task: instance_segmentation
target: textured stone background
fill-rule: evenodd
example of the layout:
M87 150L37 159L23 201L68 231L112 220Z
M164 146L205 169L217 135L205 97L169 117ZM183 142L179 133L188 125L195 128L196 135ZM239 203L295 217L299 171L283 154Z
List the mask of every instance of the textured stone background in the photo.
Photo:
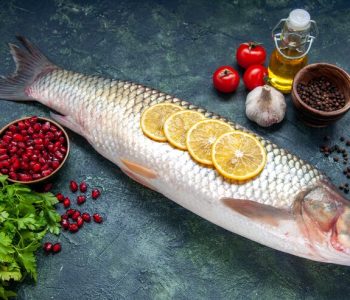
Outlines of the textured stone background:
M333 126L325 129L311 129L299 122L288 97L288 111L286 119L281 125L271 129L262 129L247 121L244 112L245 91L242 83L235 94L223 97L214 91L211 84L211 73L221 64L234 64L234 50L242 41L255 40L263 42L270 54L273 46L270 31L280 18L287 17L290 10L297 7L306 8L319 25L320 35L311 52L310 62L325 61L350 70L349 57L350 5L348 0L280 1L265 0L247 1L161 1L66 1L60 0L38 1L11 1L1 0L0 5L0 74L11 72L14 66L5 43L14 41L16 32L29 37L55 62L61 66L81 72L131 80L154 87L221 114L250 128L292 151L320 168L337 184L343 181L342 166L322 157L317 149L326 133L337 139L342 135L349 136L350 114ZM70 132L72 151L67 165L57 180L55 190L67 193L69 179L86 180L91 185L103 187L103 195L100 200L85 204L86 211L99 211L107 218L103 225L89 225L76 235L64 233L58 238L64 246L61 255L46 257L38 252L39 279L37 285L27 282L19 286L19 299L133 299L137 298L156 299L262 299L307 299L344 298L350 294L350 271L348 267L317 263L275 251L228 232L192 214L160 195L144 188L124 176L118 168L98 155L82 138ZM37 103L16 103L2 101L0 105L0 127L18 117L32 115L47 116L50 110Z

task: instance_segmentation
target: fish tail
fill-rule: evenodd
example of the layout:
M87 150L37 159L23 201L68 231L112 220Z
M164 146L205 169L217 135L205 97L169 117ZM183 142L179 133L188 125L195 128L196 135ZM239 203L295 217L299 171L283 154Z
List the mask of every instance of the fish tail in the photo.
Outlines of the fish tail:
M8 77L0 76L0 99L23 101L30 101L34 100L28 92L28 89L38 76L49 70L58 68L48 60L34 44L24 37L20 36L16 36L23 47L21 48L14 44L9 43L10 50L16 65L16 69L14 73Z

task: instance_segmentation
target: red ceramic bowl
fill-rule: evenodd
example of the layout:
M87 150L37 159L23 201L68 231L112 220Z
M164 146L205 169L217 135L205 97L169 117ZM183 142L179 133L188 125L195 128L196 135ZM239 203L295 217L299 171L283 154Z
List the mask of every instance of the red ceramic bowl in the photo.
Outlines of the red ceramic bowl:
M13 182L15 182L25 184L35 184L42 183L47 181L57 174L61 169L66 161L69 155L70 149L70 144L69 139L67 133L63 128L63 127L54 121L53 120L41 117L38 117L38 122L43 124L44 123L48 121L50 124L54 125L60 130L63 132L63 136L65 140L66 153L64 155L58 167L52 171L52 173L48 175L35 180L26 181L16 180L9 178L8 177L8 181ZM11 125L17 125L19 121L24 121L31 118L32 117L26 117L24 118L18 119L10 123L3 127L0 131L0 140L4 135L4 133L8 130ZM1 173L1 168L0 170L0 175Z
M347 72L337 66L325 63L315 63L307 66L300 70L296 75L293 81L292 92L291 94L293 103L301 119L308 125L314 127L325 127L335 122L344 116L350 108L350 77ZM336 86L345 97L345 101L346 103L344 107L338 110L330 112L326 112L314 109L301 100L297 92L297 85L300 83L307 84L311 79L322 76L326 77L332 84Z

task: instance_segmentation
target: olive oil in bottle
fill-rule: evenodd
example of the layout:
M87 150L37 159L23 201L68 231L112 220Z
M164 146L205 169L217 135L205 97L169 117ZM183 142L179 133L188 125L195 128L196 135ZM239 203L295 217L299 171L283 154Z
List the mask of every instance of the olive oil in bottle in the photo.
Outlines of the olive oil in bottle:
M307 11L300 9L295 9L289 15L288 19L281 19L274 29L273 34L276 48L274 50L271 56L268 68L268 72L270 80L270 84L277 89L284 93L289 93L292 86L293 79L297 72L307 64L308 60L307 55L316 36L311 36L311 26L313 25L317 34L316 22L310 20L310 16ZM280 26L282 24L282 33L274 33Z

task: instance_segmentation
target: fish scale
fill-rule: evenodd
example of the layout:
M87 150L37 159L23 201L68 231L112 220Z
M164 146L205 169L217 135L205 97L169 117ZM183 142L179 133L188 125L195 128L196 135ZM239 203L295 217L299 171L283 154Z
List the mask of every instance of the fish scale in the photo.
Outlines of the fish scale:
M90 144L102 155L116 164L129 176L138 182L152 188L186 208L208 220L226 229L276 249L311 259L350 265L350 240L346 225L350 210L348 203L333 188L322 173L312 166L294 155L226 118L169 95L133 82L108 79L98 76L89 76L62 69L52 64L41 54L37 48L24 38L19 38L26 50L10 45L12 53L20 64L22 60L28 78L23 87L24 76L14 75L11 80L0 79L0 97L15 100L23 99L36 100L63 115L52 114L54 119L85 137ZM213 168L196 163L186 151L176 149L169 144L156 142L145 136L141 129L140 122L142 111L157 103L174 103L186 109L201 112L205 117L225 121L237 130L242 130L255 135L265 148L267 153L267 162L262 172L256 178L240 183L225 179ZM332 229L324 233L317 225L328 221ZM330 206L331 201L337 202L337 206ZM338 207L335 212L329 207ZM23 71L19 67L17 72Z

